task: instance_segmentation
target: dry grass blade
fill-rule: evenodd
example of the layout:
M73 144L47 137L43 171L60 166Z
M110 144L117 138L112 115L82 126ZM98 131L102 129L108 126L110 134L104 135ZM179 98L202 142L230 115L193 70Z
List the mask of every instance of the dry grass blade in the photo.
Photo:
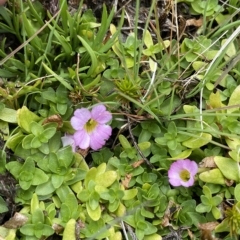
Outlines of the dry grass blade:
M56 18L60 11L58 11L50 20L46 22L46 24L42 27L33 35L27 40L13 51L8 55L1 61L0 62L0 66L1 66L6 62L12 57L25 46L41 32L51 23L54 18Z

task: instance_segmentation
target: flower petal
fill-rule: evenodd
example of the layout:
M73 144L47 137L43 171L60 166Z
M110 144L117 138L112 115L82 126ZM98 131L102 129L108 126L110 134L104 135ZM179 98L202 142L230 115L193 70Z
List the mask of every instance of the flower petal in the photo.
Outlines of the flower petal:
M74 112L74 116L70 119L72 127L76 130L80 130L83 129L83 128L87 121L91 118L91 114L89 110L85 108L80 108L82 109L78 109Z
M185 182L181 180L181 184L179 184L185 187L189 187L193 185L194 183L194 178L192 177L186 182Z
M196 174L198 170L198 166L197 163L188 159L184 159L186 160L180 160L183 161L183 165L182 163L183 168L187 169L190 173L194 175Z
M95 130L91 133L90 138L91 138L90 145L92 149L97 150L101 148L102 148L103 144L104 146L107 139L108 140L111 135L112 129L110 126L106 125L98 125Z
M72 146L72 149L74 153L76 149L75 139L74 141L73 135L70 135L66 134L65 136L61 137L62 142L63 146L64 147L69 145Z
M169 182L171 185L176 187L181 185L181 181L182 182L180 178L169 178Z
M79 146L79 148L83 149L87 149L90 145L90 137L86 132L84 129L82 130L76 131L73 136L74 136L74 139L77 146Z
M112 128L108 125L98 125L93 133L94 135L98 135L99 138L104 140L108 140L112 133Z
M100 140L95 138L91 138L90 145L90 147L94 150L98 150L104 146L105 145L105 141Z
M98 122L98 123L103 124L107 123L108 122L112 119L112 116L110 112L108 111L106 111L106 107L104 105L100 104L101 105L98 105L94 107L93 108L91 112L91 114L92 118Z
M194 178L198 170L198 167L197 163L188 159L183 159L185 160L179 160L173 163L172 164L168 172L169 181L172 186L180 186L189 187L193 185L194 183ZM180 175L182 171L188 171L190 175L188 181L184 181L184 179L182 179Z

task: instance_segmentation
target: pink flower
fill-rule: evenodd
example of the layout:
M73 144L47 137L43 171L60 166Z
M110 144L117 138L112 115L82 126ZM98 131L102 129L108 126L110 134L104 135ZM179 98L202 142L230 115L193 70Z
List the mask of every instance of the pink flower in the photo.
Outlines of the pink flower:
M61 137L62 142L63 146L64 147L69 145L72 146L72 149L74 153L76 150L76 146L75 141L73 137L73 135L64 134L66 135L63 137Z
M76 145L82 149L86 149L90 147L94 150L100 149L110 137L112 132L112 128L108 125L105 124L113 118L110 112L106 111L106 107L101 104L92 108L91 112L88 109L84 108L77 109L74 113L74 115L71 119L71 125L76 131L73 136Z
M193 185L194 183L194 178L198 170L198 166L197 163L188 159L184 159L186 160L179 160L173 163L172 164L168 172L169 181L172 186L180 186L189 187Z

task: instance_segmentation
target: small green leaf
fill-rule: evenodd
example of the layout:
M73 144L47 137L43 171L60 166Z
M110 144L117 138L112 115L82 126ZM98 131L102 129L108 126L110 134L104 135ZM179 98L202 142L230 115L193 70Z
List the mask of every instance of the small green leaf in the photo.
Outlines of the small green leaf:
M151 147L151 143L149 142L142 142L138 144L139 147L141 151L144 151L150 148Z
M201 202L198 206L197 204L196 211L200 213L210 212L212 208L211 206L202 204Z
M39 140L44 143L47 143L50 138L53 137L56 132L56 128L52 127L50 128L48 128L43 131L39 136Z
M20 231L23 235L28 236L34 236L34 224L27 224L23 225L20 229Z
M31 148L39 148L42 144L39 140L37 136L36 136L32 139L31 144Z
M49 178L48 175L45 174L45 172L38 168L36 168L34 174L32 182L32 185L36 185L36 186L41 184L47 182Z
M212 213L215 219L219 219L221 216L222 215L220 209L215 206L213 207L212 208Z
M107 172L97 175L95 179L96 183L101 186L106 187L106 188L112 185L116 179L117 179L118 175L116 171L107 171Z
M175 124L172 120L168 126L168 133L169 133L173 136L177 136L177 129Z
M67 240L71 239L72 240L76 240L76 220L74 219L70 219L67 223L64 230L63 235L63 236L62 240Z
M49 181L46 182L37 186L35 191L37 195L42 195L40 196L48 195L54 192L55 190L55 189L51 182Z
M30 130L32 134L36 136L40 135L43 131L44 130L42 126L39 124L33 121L33 122L30 123Z
M43 223L44 221L44 216L43 211L39 208L35 210L32 214L32 221L34 224Z
M123 200L128 200L132 199L137 195L138 191L136 188L135 189L131 189L127 190L124 191L124 195L122 199Z
M194 149L199 148L209 143L212 139L212 135L211 135L207 133L199 133L201 134L194 136L196 137L191 138L186 141L182 142L182 145L187 147L190 148Z
M240 180L240 174L239 163L235 161L230 158L227 158L219 156L215 156L214 159L215 162L218 167L222 173L225 177L226 178L230 180L235 180L233 181L239 182Z
M57 189L63 184L64 180L64 176L56 175L58 174L53 174L51 178L51 181L54 188Z
M222 197L218 195L216 196L214 196L211 201L212 201L212 205L214 206L218 206L222 201Z
M17 121L19 126L24 130L29 133L31 132L30 127L31 122L35 121L39 121L40 119L37 115L30 111L27 107L24 106L20 109L18 109L17 114Z
M9 108L5 108L1 110L0 111L0 119L6 122L13 123L17 123L17 111Z
M94 182L97 174L97 169L94 167L93 167L87 172L84 182L85 187L88 187L90 181L91 181L93 180Z
M232 108L227 108L227 112L228 114L233 112L237 110L239 110L240 100L239 96L240 94L240 85L236 87L233 92L229 99L228 106L231 106L236 105L236 108L230 107Z
M88 202L87 201L86 206L87 212L92 220L97 221L100 219L101 215L101 208L99 204L98 207L94 210L92 210Z
M204 182L208 183L219 184L223 185L225 184L224 177L219 169L211 169L213 170L206 171L199 174L199 178Z
M25 149L31 149L32 148L31 143L34 137L36 137L32 134L29 134L31 135L27 135L26 138L25 136L22 142L22 147Z
M240 184L237 184L234 189L234 196L237 201L240 202Z
M125 150L131 148L132 146L131 145L125 136L121 135L119 135L119 140L124 150L125 148Z
M172 160L185 159L191 155L192 151L192 149L188 149L181 152L181 153L176 156L172 157L173 158L169 158L167 159Z

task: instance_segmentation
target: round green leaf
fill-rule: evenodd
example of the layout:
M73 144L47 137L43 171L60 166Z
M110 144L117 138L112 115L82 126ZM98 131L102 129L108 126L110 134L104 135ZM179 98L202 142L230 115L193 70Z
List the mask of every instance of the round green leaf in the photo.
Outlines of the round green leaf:
M237 184L234 189L234 196L237 201L240 202L240 184Z
M131 190L126 190L124 191L124 195L122 199L123 200L128 200L132 199L137 195L138 191L137 189L129 189Z
M205 145L211 141L212 139L212 135L211 135L207 133L201 133L201 134L194 136L196 137L191 138L186 141L182 142L182 145L188 147L188 148L192 148L194 149L199 148Z
M13 123L17 123L17 111L12 109L7 108L3 108L5 109L0 110L0 119L6 122Z
M215 206L213 207L212 208L212 213L215 219L219 219L221 217L221 213L220 209Z
M240 105L240 97L239 99L240 91L240 85L238 86L237 86L230 97L228 105L229 106L237 105L238 106ZM235 108L227 108L227 112L228 114L233 112L239 109L239 107L237 107Z
M87 201L86 206L87 212L92 220L97 221L100 219L101 215L101 208L99 204L98 207L94 210L90 209L92 208L90 207L88 202Z
M219 184L224 185L225 183L224 178L220 170L218 169L213 169L208 171L207 171L200 174L199 173L199 178L204 182L208 183Z
M55 189L50 181L49 181L47 182L46 182L42 184L37 186L35 191L37 195L44 195L42 196L47 195L52 193L56 190Z
M188 149L184 151L183 151L179 154L178 155L171 158L167 158L170 160L187 159L185 158L189 157L192 152L192 149Z
M235 180L233 181L239 182L240 178L239 179L240 174L239 167L239 163L235 161L230 158L220 157L222 156L217 156L213 158L216 164L222 173L225 177L226 178L230 180Z
M33 141L34 135L33 134L29 134L31 135L27 135L26 138L25 136L22 142L22 147L25 149L31 149L32 146L31 145L32 139Z
M28 109L28 108L24 106L20 109L18 109L17 114L17 121L19 126L27 132L30 133L30 123L33 121L38 121L39 119L39 117Z
M40 170L42 169L36 168L35 171L33 178L32 185L39 185L48 181L49 178L48 175L45 174L44 171Z
M108 187L112 185L117 178L118 176L116 171L107 171L107 172L97 175L95 180L96 184L104 187Z

